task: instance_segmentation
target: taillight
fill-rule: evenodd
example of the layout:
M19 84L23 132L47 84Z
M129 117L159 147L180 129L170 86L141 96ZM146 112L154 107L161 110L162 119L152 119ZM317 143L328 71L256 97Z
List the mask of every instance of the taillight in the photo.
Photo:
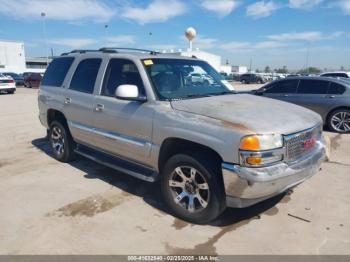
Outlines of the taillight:
M8 83L15 83L15 81L13 80L8 80Z

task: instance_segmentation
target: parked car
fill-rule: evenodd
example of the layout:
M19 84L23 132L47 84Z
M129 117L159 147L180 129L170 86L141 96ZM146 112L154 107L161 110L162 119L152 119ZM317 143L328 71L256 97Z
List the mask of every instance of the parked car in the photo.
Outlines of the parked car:
M0 93L5 92L9 94L11 94L15 93L16 89L15 81L9 76L6 76L1 73L0 74Z
M325 124L330 130L341 133L350 133L350 81L335 78L323 77L291 77L270 83L255 91L253 91L254 94L290 102L310 109L321 115Z
M340 72L329 72L321 74L320 76L327 77L337 77L350 78L350 72L338 71Z
M325 156L325 148L322 136L322 119L318 114L292 104L245 94L238 94L225 85L220 74L206 62L198 59L145 51L139 52L105 48L95 51L73 51L54 59L48 67L39 90L39 117L42 124L48 131L49 142L54 156L58 161L69 162L78 154L145 181L154 182L158 180L163 201L176 216L194 223L206 223L218 217L226 207L246 207L281 193L301 183L316 173ZM200 85L186 81L191 72L205 72L214 82Z
M24 86L24 79L22 75L16 73L10 72L4 72L3 75L12 77L13 81L14 79L15 81L16 86Z
M42 79L42 74L40 73L24 73L24 83L25 87L30 88L38 88Z
M256 74L252 73L245 73L247 74L242 74L240 77L240 82L245 84L256 83L265 83L269 80L267 78L261 75Z

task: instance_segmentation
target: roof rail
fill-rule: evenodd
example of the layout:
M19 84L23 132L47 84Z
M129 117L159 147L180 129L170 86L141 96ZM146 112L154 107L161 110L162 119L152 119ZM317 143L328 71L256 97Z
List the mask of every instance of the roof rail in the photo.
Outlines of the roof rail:
M152 55L155 55L159 53L153 50L140 49L136 48L127 48L111 47L102 47L104 48L100 48L99 51L106 52L118 52L118 50L125 51L132 51L148 53Z
M62 56L74 53L79 53L83 54L81 53L94 52L99 52L99 50L87 49L77 49L73 50L69 52L62 53L61 56Z

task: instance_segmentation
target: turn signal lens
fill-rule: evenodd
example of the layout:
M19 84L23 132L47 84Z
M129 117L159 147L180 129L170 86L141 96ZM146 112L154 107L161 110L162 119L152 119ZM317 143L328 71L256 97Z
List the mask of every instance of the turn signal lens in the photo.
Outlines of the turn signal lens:
M246 159L246 163L250 165L261 165L262 163L262 158L260 157L255 157L251 156L253 157L247 157Z
M240 143L240 148L241 150L254 151L259 151L260 149L260 144L259 140L257 136L253 135L254 136L247 136L242 139Z

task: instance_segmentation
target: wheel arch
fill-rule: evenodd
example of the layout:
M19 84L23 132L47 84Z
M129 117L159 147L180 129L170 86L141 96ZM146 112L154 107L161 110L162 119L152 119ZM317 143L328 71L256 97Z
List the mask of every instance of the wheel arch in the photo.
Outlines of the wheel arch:
M213 149L207 146L181 138L172 137L164 140L161 145L159 152L158 163L158 170L161 172L167 160L172 156L176 154L182 153L197 152L201 151L206 153L206 156L211 157L211 159L221 165L223 160L219 153Z
M66 118L64 114L60 111L56 109L52 109L52 108L47 110L47 123L49 128L53 120L54 121L58 121L66 127L68 127L67 119Z

